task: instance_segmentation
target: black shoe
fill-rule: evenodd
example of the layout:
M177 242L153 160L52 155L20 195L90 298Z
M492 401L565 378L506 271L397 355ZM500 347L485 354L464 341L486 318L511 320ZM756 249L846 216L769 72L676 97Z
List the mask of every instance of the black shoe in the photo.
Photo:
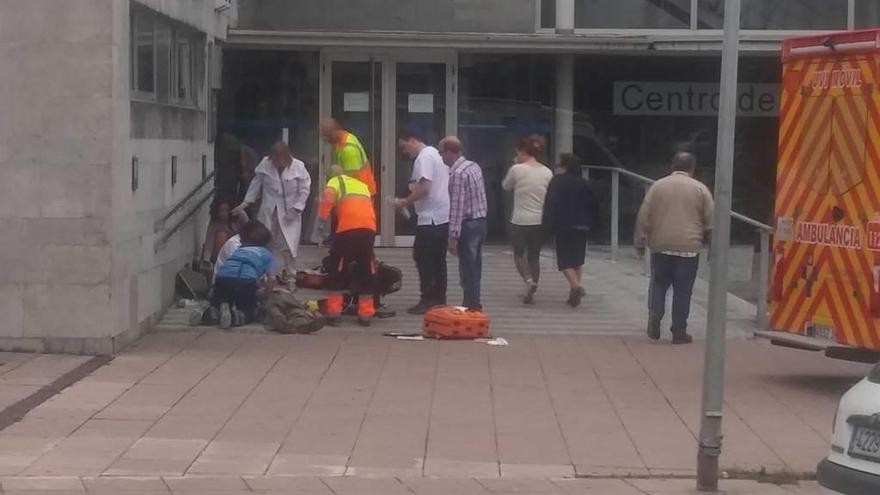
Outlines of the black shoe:
M333 327L338 327L342 325L342 317L340 316L326 316L325 320L327 325Z
M655 340L659 340L661 335L661 320L654 318L649 318L647 329L647 334L650 339Z
M358 324L363 327L367 327L371 326L372 318L373 317L358 317Z
M426 313L430 308L434 306L433 304L426 302L422 301L407 310L407 313L413 315L422 315Z
M397 315L396 311L390 308L383 304L377 307L376 310L375 317L379 319L383 319L395 317Z
M676 345L681 344L687 344L692 343L693 339L691 335L684 333L684 334L673 336L672 343Z
M581 303L586 294L584 287L579 287L575 289L571 289L569 298L567 302L572 308L578 307Z

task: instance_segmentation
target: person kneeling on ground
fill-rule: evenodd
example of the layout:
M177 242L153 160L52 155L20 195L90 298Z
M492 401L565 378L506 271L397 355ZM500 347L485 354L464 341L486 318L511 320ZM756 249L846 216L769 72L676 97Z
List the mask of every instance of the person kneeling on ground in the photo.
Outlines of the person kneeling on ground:
M323 192L319 212L319 230L324 238L328 234L330 217L334 209L338 220L329 256L328 277L334 289L352 288L358 296L358 322L364 326L369 326L376 312L373 296L376 270L373 245L376 233L376 217L370 192L368 186L359 180L344 174L342 168L334 165L330 169L330 177ZM344 299L342 293L327 297L326 311L328 324L337 325L341 323Z
M254 321L257 302L257 293L260 281L276 271L275 258L267 247L271 243L272 235L268 228L258 221L251 221L243 227L240 236L242 244L231 256L224 261L217 272L211 304L220 310L220 327L224 329ZM268 278L270 284L272 278Z

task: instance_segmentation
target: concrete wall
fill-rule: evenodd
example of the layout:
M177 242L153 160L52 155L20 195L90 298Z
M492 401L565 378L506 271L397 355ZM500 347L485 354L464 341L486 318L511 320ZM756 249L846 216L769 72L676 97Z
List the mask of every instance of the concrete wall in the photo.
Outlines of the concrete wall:
M131 139L131 103L129 87L129 0L0 0L0 66L7 69L0 72L0 233L0 349L87 353L112 353L137 336L171 298L174 272L190 257L205 220L203 212L156 253L153 248L153 221L201 180L201 154L207 154L209 169L214 161L203 118L191 121L202 128L188 133L190 140ZM207 31L220 35L221 22L214 20L213 2L189 1L145 2ZM132 153L141 153L142 187L132 194L130 168ZM179 183L171 189L168 155L179 154Z

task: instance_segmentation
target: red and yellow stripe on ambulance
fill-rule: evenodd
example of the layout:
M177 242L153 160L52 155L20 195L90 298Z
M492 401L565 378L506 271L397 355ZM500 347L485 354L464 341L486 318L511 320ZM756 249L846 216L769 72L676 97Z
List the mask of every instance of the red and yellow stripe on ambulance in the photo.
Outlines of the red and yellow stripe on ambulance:
M783 83L781 103L775 215L776 228L771 284L771 325L776 330L830 339L852 346L880 349L880 202L880 110L877 87L880 58L877 47L855 51L815 50L797 54L797 48L818 40L810 38L786 40L783 49ZM880 41L876 31L840 34Z

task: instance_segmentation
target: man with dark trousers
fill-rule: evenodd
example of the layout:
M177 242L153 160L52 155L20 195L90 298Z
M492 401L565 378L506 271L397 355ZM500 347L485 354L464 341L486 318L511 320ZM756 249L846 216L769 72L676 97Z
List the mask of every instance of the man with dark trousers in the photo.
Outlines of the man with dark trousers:
M657 181L649 190L638 213L635 240L635 246L641 257L645 255L646 245L651 251L651 276L649 292L649 319L647 329L648 337L657 341L660 337L662 319L664 315L667 292L671 286L673 293L671 334L673 344L686 344L693 341L687 330L687 322L690 310L692 292L699 264L699 252L709 239L714 204L711 194L705 185L693 178L696 167L696 158L689 152L680 152L672 160L672 174Z
M447 279L446 255L448 242L450 205L448 184L449 180L449 169L436 148L426 145L419 134L411 130L402 130L398 136L398 143L402 153L414 160L412 173L409 185L410 193L407 197L395 199L395 205L399 208L408 208L411 204L415 207L417 223L413 255L420 280L421 297L419 303L407 311L411 314L423 314L432 307L446 304Z

